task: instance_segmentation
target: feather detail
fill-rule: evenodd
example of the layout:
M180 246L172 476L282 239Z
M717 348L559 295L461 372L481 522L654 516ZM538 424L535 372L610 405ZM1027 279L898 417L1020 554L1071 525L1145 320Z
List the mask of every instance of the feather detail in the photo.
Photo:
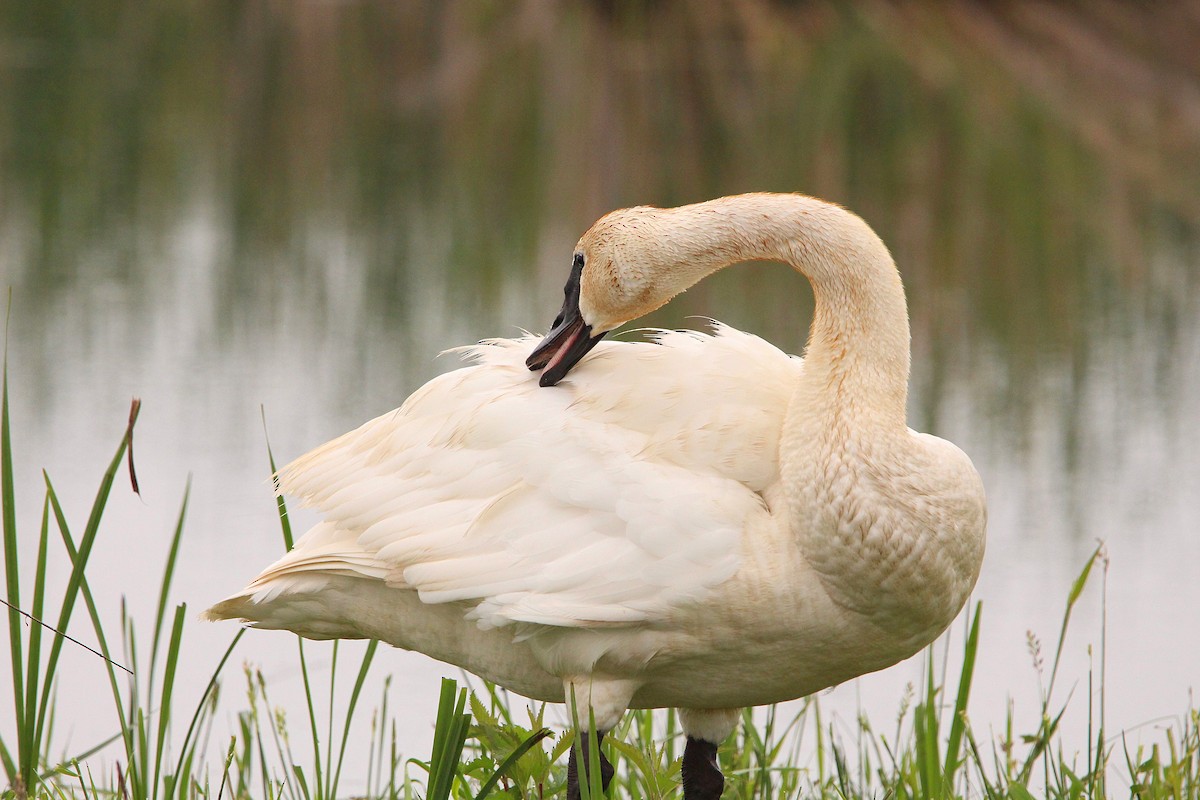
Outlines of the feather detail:
M319 575L350 575L415 589L424 603L464 603L467 616L485 630L518 622L561 627L617 626L667 620L679 608L702 603L710 590L736 572L746 518L765 509L759 492L778 478L778 439L787 398L802 364L757 337L714 323L712 333L652 330L649 341L600 343L558 388L542 389L523 363L537 338L495 339L451 350L472 365L433 379L400 407L308 453L279 471L279 486L324 519L247 589L258 603L303 586Z

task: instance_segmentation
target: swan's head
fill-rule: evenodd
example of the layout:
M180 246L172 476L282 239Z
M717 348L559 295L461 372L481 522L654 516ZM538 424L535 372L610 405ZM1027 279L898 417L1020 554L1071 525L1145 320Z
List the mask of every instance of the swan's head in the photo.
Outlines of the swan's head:
M580 239L575 250L570 275L564 289L564 303L550 331L525 362L531 370L544 369L539 383L544 387L556 385L583 356L599 342L606 333L661 306L681 289L664 287L662 277L670 272L663 268L664 255L662 243L654 233L661 208L637 207L615 211L598 220Z

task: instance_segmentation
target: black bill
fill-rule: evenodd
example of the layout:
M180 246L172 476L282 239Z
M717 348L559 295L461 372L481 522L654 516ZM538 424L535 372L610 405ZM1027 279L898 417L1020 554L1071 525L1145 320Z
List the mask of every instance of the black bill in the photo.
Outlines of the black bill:
M575 364L603 338L604 333L593 336L590 326L584 324L579 308L580 280L583 264L583 257L577 257L564 290L565 297L562 309L554 322L552 329L527 358L526 363L530 370L544 369L538 384L544 387L554 386L563 379Z

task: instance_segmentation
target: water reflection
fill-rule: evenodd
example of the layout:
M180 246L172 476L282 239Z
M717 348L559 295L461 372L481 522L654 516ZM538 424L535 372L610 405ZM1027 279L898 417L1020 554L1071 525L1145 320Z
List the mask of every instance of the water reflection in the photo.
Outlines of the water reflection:
M441 348L550 322L575 238L600 212L634 203L674 204L745 190L801 190L844 203L863 214L893 248L909 289L914 341L913 425L953 438L973 454L991 493L991 546L979 592L988 604L982 668L994 670L974 700L980 719L1001 720L1005 694L1027 695L1024 628L1053 635L1066 586L1097 538L1107 538L1115 559L1109 601L1110 709L1121 726L1184 710L1200 633L1162 611L1200 607L1189 567L1199 554L1200 442L1194 400L1200 390L1200 90L1196 16L1161 19L1134 6L1070 12L1039 6L982 9L729 2L699 10L675 4L309 4L8 4L0 9L0 270L15 294L10 344L23 518L30 522L45 465L80 513L134 393L146 400L139 445L147 503L117 502L96 593L146 604L135 589L149 565L127 554L158 551L188 470L197 476L179 595L196 607L235 587L277 552L258 412L264 403L279 455L285 459L392 406L451 360L433 360ZM800 352L812 295L787 269L765 266L720 274L648 321L663 326L695 325L688 315L713 315ZM407 678L403 701L415 703L408 745L420 752L436 667L398 655L388 665ZM859 689L885 715L893 714L899 670ZM227 632L208 627L191 632L198 677ZM246 656L286 674L277 639L247 645ZM1094 604L1073 665L1082 676L1098 610ZM86 707L88 688L62 686L64 695ZM80 743L108 728L78 721Z

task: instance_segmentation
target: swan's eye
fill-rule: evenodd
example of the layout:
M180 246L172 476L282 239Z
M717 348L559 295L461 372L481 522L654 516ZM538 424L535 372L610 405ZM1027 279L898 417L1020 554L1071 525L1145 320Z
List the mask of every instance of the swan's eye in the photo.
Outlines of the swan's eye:
M575 253L573 263L573 268L583 269L584 261L584 255L581 253Z

